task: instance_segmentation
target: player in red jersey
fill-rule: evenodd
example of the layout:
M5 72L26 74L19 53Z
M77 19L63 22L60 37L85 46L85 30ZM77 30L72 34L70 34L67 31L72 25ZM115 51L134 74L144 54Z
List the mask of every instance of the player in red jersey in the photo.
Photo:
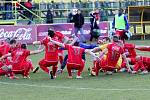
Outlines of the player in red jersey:
M51 42L57 44L59 46L64 48L68 50L68 55L67 66L68 74L69 74L68 78L72 78L72 75L71 70L74 69L78 70L77 77L75 78L82 78L81 75L82 72L85 64L85 62L82 58L82 56L84 53L88 53L96 57L95 54L86 49L79 47L77 46L79 46L79 42L75 42L74 44L75 46L64 44L51 39Z
M139 70L141 70L141 73L139 74L147 74L148 72L149 70L150 72L150 57L138 56L136 58L136 63L134 64L132 74L134 74L138 73Z
M136 63L136 59L137 53L136 55L135 46L136 48L135 44L129 43L125 43L124 46L124 54L126 55L127 59L131 65L134 65ZM120 72L123 72L127 70L126 68L126 64L123 60L121 67Z
M41 41L36 41L32 43L34 44L38 44L46 46L45 47L45 55L44 59L42 59L39 63L41 69L52 76L56 77L57 66L58 62L58 46L54 44L51 42L50 43L50 39L48 35L47 37L46 37ZM47 68L51 66L53 66L52 69L53 76L52 73L51 75L49 68Z
M62 43L67 43L69 40L69 38L60 32L58 31L55 32L54 30L50 29L48 29L48 32L49 36L55 40L56 40ZM63 57L63 50L58 49L58 51L57 49L59 59L57 59L61 62L59 63L62 64L64 58ZM32 72L36 73L36 71L40 68L39 67L35 68L36 69ZM34 43L37 44L41 44L39 41L38 43ZM46 73L48 71L47 69Z
M11 70L16 74L22 74L24 78L29 78L29 72L32 66L30 64L27 59L28 56L31 55L39 53L43 51L42 49L40 50L31 51L27 50L27 48L26 44L22 44L21 47L21 48L15 50L10 53L7 54L1 57L1 60L6 58L8 57L12 57L10 62L9 63L10 66L11 64L12 68Z
M13 73L11 69L11 67L6 65L7 59L2 59L4 60L0 60L0 77L2 75L6 75L7 76L11 79L12 79L16 78ZM9 50L10 50L9 45L8 45L4 42L2 43L1 41L0 48L0 57L1 57L6 54L7 54Z
M117 36L113 36L113 42L107 45L107 48L103 50L100 54L100 58L101 60L99 62L99 66L96 66L96 73L97 77L100 69L101 69L105 71L114 71L112 70L117 69L116 66L120 56L121 54L122 56L124 58L124 62L125 60L128 68L129 67L129 63L127 59L126 60L126 55L122 53L124 52L123 48L123 44L121 42L120 44L119 37ZM94 49L93 52L96 52Z
M5 75L11 79L17 78L18 77L14 76L14 74L12 70L12 68L13 67L9 66L9 60L10 59L6 58L2 60L0 60L0 75ZM7 41L9 39L6 39L6 41L1 42L0 47L0 55L1 57L9 53L11 49L11 45L12 47L15 46L16 41L15 40ZM10 46L9 44L10 42Z

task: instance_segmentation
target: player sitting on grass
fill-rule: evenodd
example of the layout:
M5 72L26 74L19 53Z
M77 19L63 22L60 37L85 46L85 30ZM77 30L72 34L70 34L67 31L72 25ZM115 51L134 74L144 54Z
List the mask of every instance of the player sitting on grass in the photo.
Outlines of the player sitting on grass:
M71 43L69 44L72 45L76 42L76 44L79 44L79 47L86 49L92 49L98 46L96 45L98 44L89 44L80 42L79 38L74 35L73 34L70 38ZM67 63L68 55L67 53L64 58L63 62L61 66L60 72L62 73ZM82 54L82 58L85 62L85 53ZM58 71L58 73L59 73L59 72Z
M106 71L110 72L114 70L115 69L117 69L116 66L119 59L122 54L122 56L123 58L126 63L128 68L130 67L129 64L128 59L127 61L126 56L123 51L123 44L119 41L119 37L117 36L113 36L113 42L107 45L107 48L103 50L100 54L99 59L100 57L99 66L96 66L95 71L96 69L96 75L98 76L100 68L101 69L105 71L103 72L108 72ZM94 52L98 52L98 49L94 49L96 50L91 50ZM100 49L99 50L100 52Z
M62 43L67 43L69 40L69 38L60 32L58 31L54 31L53 29L49 28L48 31L48 35L49 33L48 37L49 35L52 39L53 38L58 41ZM58 62L59 60L61 65L62 63L64 58L63 57L63 50L59 49L57 50L58 54L58 58L59 56ZM33 72L34 73L36 73L39 69L39 67L36 67ZM38 43L34 42L36 44L42 44L39 42L43 42L41 41L36 42Z
M87 53L92 55L96 57L95 54L86 49L79 47L79 42L75 42L74 45L74 46L66 44L61 43L51 39L51 42L55 44L68 50L68 55L67 66L68 74L69 74L68 78L72 78L72 75L71 70L74 69L78 70L77 77L75 78L82 78L81 74L84 68L85 62L82 58L83 53Z
M0 75L4 75L10 78L10 79L14 79L19 78L15 76L12 70L12 66L9 66L9 60L7 57L6 59L0 60ZM0 57L4 56L4 55L8 54L11 48L11 44L13 47L13 45L15 41L13 40L10 41L10 39L6 39L6 41L2 40L1 42L0 40Z
M9 63L8 66L12 66L11 70L16 74L22 74L24 78L30 78L29 75L30 70L32 67L28 61L27 57L30 55L36 54L42 52L43 50L44 49L32 51L27 50L27 46L26 44L22 44L21 47L22 48L19 48L13 51L12 52L2 56L0 59L2 60L8 57L11 57L11 61L7 62Z

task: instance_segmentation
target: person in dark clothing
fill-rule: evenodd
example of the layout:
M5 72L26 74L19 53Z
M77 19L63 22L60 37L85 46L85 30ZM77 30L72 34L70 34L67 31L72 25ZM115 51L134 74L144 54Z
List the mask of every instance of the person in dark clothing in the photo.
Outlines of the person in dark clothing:
M98 39L98 38L100 35L99 23L100 19L99 9L96 9L94 12L90 13L91 19L90 18L91 26L91 30L90 35L91 33L90 41L94 40L93 39L93 38Z
M68 23L73 23L73 15L71 11L68 15L67 22Z
M27 18L29 18L28 26L29 25L30 25L33 19L33 16L31 12L30 12L32 10L32 6L33 6L31 2L32 2L32 0L28 0L28 1L24 3L24 6L27 8L24 13L25 14ZM28 10L27 11L27 9L28 9ZM29 10L30 10L30 11L29 11Z
M50 9L47 11L46 19L46 23L53 23L53 15Z
M80 34L80 39L82 42L86 42L85 38L83 33L84 33L83 27L84 23L84 17L81 13L81 11L80 9L77 10L77 14L73 16L74 28L75 35L78 36L77 34L79 30L80 32L81 36Z

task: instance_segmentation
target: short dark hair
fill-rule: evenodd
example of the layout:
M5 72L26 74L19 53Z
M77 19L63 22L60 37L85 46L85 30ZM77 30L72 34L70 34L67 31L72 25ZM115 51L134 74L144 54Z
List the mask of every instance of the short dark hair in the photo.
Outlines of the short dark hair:
M54 37L55 33L54 30L50 29L48 29L48 36L53 37Z
M14 39L12 39L11 41L10 39L10 44L16 44L18 42Z
M27 44L21 44L21 48L23 49L27 49Z
M120 41L119 40L119 36L115 35L113 37L113 41L116 42Z

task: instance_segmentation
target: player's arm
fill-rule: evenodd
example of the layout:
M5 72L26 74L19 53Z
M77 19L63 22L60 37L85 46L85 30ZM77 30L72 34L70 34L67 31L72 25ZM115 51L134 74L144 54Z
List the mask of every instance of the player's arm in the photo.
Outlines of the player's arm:
M50 40L51 42L61 47L65 48L65 45L64 44L51 39Z
M85 49L85 53L88 54L92 55L93 57L97 57L93 52L87 49Z
M0 59L0 61L6 58L11 56L11 53L10 53L3 55Z
M130 68L129 61L128 62L127 58L125 54L122 54L122 56L124 60L126 63L127 68Z
M39 50L30 51L30 55L32 55L40 53L45 50L43 49L37 49Z
M99 57L101 60L106 53L107 55L108 50L106 47L100 54Z
M95 48L90 51L94 53L101 51L101 48L99 47L95 47Z
M64 36L64 42L62 43L66 44L69 40L70 39L66 36Z
M41 45L41 41L35 41L34 40L33 45Z

